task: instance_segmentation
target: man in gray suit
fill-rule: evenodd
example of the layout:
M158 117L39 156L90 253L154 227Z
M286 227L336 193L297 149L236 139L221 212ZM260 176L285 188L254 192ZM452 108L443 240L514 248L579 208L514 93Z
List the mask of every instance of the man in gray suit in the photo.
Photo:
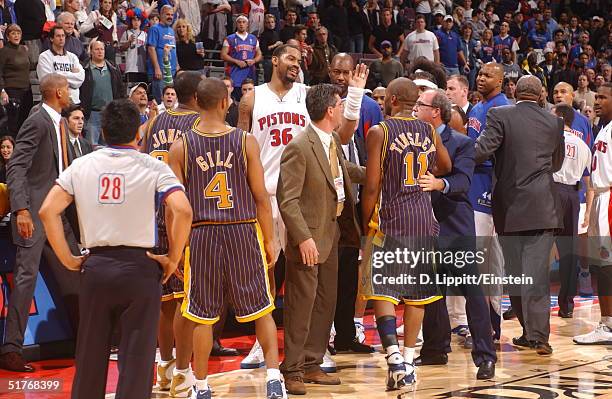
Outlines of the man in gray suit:
M323 372L320 367L327 345L334 314L337 296L338 262L338 240L349 246L359 246L359 229L356 219L352 183L364 183L365 169L344 160L339 136L333 131L340 126L343 114L343 104L336 86L329 84L322 84L311 87L306 97L306 106L312 121L303 133L295 137L287 146L282 155L277 190L279 208L288 233L288 242L285 250L286 262L286 272L284 306L285 359L281 367L288 393L298 395L306 395L305 382L326 385L339 385L340 380Z
M495 155L495 174L497 181L493 191L492 208L495 227L500 235L506 266L506 275L519 276L523 274L533 277L533 281L522 284L509 285L511 304L523 328L523 336L513 339L514 345L535 348L539 355L551 355L552 349L548 342L550 330L550 306L549 257L554 239L554 230L562 227L563 221L559 214L560 200L557 194L552 175L561 168L564 156L563 120L538 107L537 102L542 92L542 84L536 76L525 76L519 79L516 88L517 105L491 108L487 115L487 126L476 142L476 164L481 163Z
M0 350L0 368L21 372L30 372L35 370L23 359L22 350L25 331L39 268L41 256L44 252L46 261L53 270L64 299L70 295L75 299L78 285L78 274L72 274L60 264L47 243L45 232L38 214L43 201L61 171L69 165L72 155L68 148L68 141L67 129L61 118L61 111L70 105L69 87L66 78L57 74L49 74L40 81L40 88L43 98L43 102L36 112L32 112L21 128L17 136L15 148L7 173L12 216L11 221L14 242L17 247L17 251L14 272L14 285L9 301L4 343ZM64 226L71 243L73 251L78 251L71 228L65 220Z

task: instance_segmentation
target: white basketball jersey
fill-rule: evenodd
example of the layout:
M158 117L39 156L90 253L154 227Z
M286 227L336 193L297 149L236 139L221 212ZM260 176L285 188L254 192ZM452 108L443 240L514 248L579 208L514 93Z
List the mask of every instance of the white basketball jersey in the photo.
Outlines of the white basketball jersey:
M270 196L275 196L280 169L281 156L286 146L292 138L304 131L310 121L305 102L306 98L307 87L300 83L293 83L293 87L281 99L264 84L255 87L255 97L252 118L252 125L251 132L256 138L260 147L260 157L263 165L266 188Z
M598 133L593 148L594 152L592 162L591 183L594 189L598 191L609 191L612 186L612 122L610 122Z
M249 20L249 33L259 36L263 32L264 28L264 19L265 11L264 7L263 0L260 0L260 3L258 4L250 0L249 0L250 6L250 10L248 18Z

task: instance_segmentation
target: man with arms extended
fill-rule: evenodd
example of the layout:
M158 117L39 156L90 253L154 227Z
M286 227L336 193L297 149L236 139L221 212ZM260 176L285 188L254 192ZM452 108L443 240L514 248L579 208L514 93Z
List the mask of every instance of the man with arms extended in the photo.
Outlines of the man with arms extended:
M80 318L76 354L76 371L72 388L72 398L104 398L111 340L115 327L121 330L121 341L119 347L119 377L116 398L143 399L151 396L151 366L155 359L156 337L162 281L166 281L175 271L190 233L191 209L181 185L169 166L137 151L137 138L139 115L137 107L128 100L114 100L105 107L102 116L102 130L105 141L109 146L75 160L73 166L62 172L41 207L40 216L50 243L58 257L68 270L80 272L82 289L79 298ZM81 224L81 243L92 254L88 257L73 255L68 246L61 220L61 213L74 201ZM169 246L167 255L154 255L147 250L155 246L155 217L156 197L165 203Z
M257 142L254 137L241 130L226 125L225 118L230 102L224 83L216 77L200 81L197 91L197 103L200 110L200 119L196 125L170 147L170 166L185 186L189 202L194 205L193 229L190 239L190 258L185 271L185 298L181 306L181 312L193 334L195 381L191 391L191 399L211 399L212 392L208 382L208 362L213 343L213 324L219 321L226 301L232 304L238 322L255 321L256 336L261 344L267 369L266 386L267 399L280 399L285 397L278 364L278 349L276 327L272 314L274 305L266 268L271 264L274 251L273 233L270 203L265 187ZM187 355L182 361L186 363L183 367L188 368L189 360Z
M406 284L393 286L378 283L374 270L374 245L384 252L405 249L416 251L433 247L433 237L438 235L439 227L434 217L430 196L419 187L417 179L429 171L435 174L448 174L451 170L451 161L439 135L430 125L411 117L418 95L418 87L408 78L398 78L390 83L385 95L385 114L392 116L370 129L366 141L367 152L366 181L362 196L362 225L368 236L375 238L368 241L362 266L363 294L373 300L377 327L386 356L388 371L386 379L386 389L397 389L416 382L416 374L413 361L417 336L422 322L425 305L441 298L435 285ZM408 269L393 262L383 266L393 276L410 274L418 279L421 274L433 278L434 266L431 262L421 262ZM395 306L404 301L404 347L401 354L396 331ZM384 243L376 244L379 239Z
M306 395L305 382L326 385L340 385L340 380L325 373L321 368L329 337L335 309L338 272L338 244L341 237L344 245L359 246L359 230L355 217L351 178L356 182L363 181L363 169L346 161L341 151L339 136L333 132L342 124L344 109L338 90L334 85L322 84L310 88L306 98L306 105L312 121L304 132L291 141L282 154L277 191L278 205L288 232L288 243L284 251L287 259L284 305L285 359L282 365L288 392L297 395ZM363 71L359 79L366 79L367 72Z
M535 348L539 355L552 355L552 348L548 343L550 331L550 296L549 257L554 238L554 231L564 226L559 212L561 206L552 175L562 167L564 155L563 120L540 108L537 102L542 93L542 84L536 76L523 76L516 84L517 105L508 107L500 107L490 110L487 115L487 127L476 141L476 164L481 163L495 155L495 174L497 179L493 199L493 217L496 229L500 234L507 276L519 277L523 275L532 277L532 282L509 284L511 304L523 329L522 336L513 339L513 345ZM532 135L537 133L538 143L535 147Z

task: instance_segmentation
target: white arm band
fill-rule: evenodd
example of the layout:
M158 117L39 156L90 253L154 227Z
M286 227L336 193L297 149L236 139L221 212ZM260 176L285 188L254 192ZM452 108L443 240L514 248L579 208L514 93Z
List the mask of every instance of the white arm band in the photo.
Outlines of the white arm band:
M354 121L359 119L360 115L360 111L362 100L365 90L361 88L352 87L348 87L348 92L345 100L344 111L344 117L348 120Z

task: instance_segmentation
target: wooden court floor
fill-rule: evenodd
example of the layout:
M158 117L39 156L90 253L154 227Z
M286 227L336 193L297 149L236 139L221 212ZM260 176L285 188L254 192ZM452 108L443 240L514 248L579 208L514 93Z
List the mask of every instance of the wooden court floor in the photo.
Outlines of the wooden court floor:
M584 399L589 398L612 399L612 346L577 346L572 343L571 336L590 331L599 319L599 309L597 305L576 307L573 319L561 319L555 315L551 315L551 344L554 350L553 355L548 357L539 356L532 350L519 350L510 343L512 337L521 335L518 320L504 321L502 328L503 337L498 353L496 376L493 380L479 381L475 379L476 368L472 363L469 351L461 347L453 336L453 352L449 354L449 363L445 366L424 366L417 369L417 382L413 389L389 392L384 391L385 362L383 354L377 353L370 355L343 354L334 356L342 386L327 386L307 385L307 398L346 398L365 399L388 398L423 398L442 399L459 398L504 399L524 398L537 399L570 398ZM215 398L265 398L264 380L266 371L260 369L252 371L238 370L209 376L209 382L213 388ZM155 392L153 398L167 397L167 393Z

